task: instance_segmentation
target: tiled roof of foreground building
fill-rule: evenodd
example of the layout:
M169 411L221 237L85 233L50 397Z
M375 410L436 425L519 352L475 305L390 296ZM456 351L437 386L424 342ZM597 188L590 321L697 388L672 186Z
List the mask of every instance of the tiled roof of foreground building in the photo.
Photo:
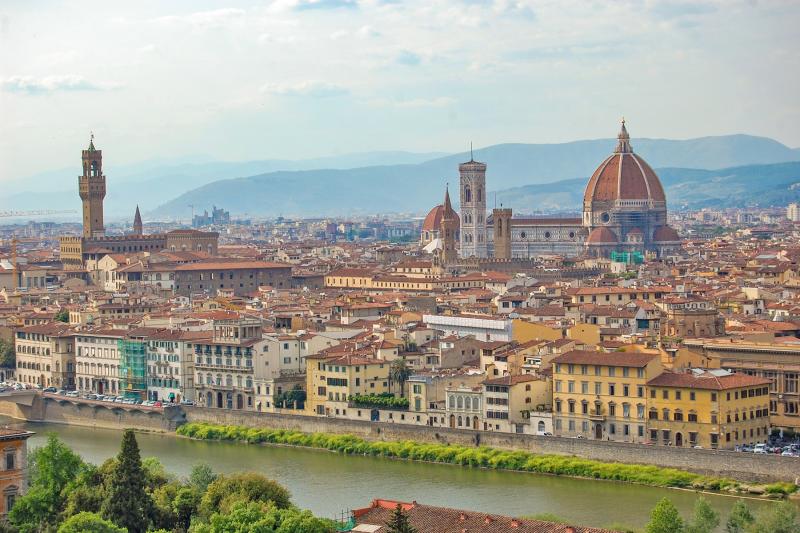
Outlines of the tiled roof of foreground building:
M501 515L476 512L419 504L415 502L409 503L378 499L372 502L370 507L354 510L357 525L350 531L362 533L387 533L386 524L399 503L407 515L412 526L420 533L461 533L465 532L518 533L613 533L612 530L567 525L535 520L514 518Z

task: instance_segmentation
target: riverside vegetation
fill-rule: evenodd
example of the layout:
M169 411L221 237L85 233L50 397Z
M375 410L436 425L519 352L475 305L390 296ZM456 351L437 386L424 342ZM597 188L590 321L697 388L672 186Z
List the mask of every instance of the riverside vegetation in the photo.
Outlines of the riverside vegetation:
M196 465L187 479L180 479L168 473L156 458L141 459L133 430L125 430L120 453L99 466L88 464L54 435L49 435L47 443L29 454L30 487L28 491L16 501L5 522L0 520L0 531L26 533L168 533L246 533L331 533L337 530L339 523L314 516L311 512L299 509L292 504L289 491L276 482L256 473L238 473L217 476L207 465Z
M610 463L559 455L535 454L523 451L512 451L491 448L419 443L412 441L371 441L351 435L319 433L304 433L299 431L214 424L197 422L182 425L177 430L178 435L203 440L235 441L256 444L271 444L297 446L320 449L351 455L365 455L476 467L629 482L659 487L760 494L775 498L781 498L796 491L797 487L790 483L776 483L758 486L745 485L731 479L711 477L671 468L634 464Z

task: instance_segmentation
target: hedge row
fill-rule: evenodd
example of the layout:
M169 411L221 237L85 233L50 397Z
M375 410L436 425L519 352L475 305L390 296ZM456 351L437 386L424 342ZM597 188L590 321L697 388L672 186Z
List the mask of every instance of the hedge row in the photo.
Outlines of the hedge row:
M350 455L378 456L458 465L620 481L663 487L686 487L711 490L735 490L737 483L729 479L712 478L676 469L645 465L610 463L559 455L543 455L520 451L510 451L484 447L469 447L457 445L425 444L412 441L370 441L351 435L316 433L309 434L297 431L217 425L205 423L188 423L178 427L177 434L196 439L280 444L323 449Z

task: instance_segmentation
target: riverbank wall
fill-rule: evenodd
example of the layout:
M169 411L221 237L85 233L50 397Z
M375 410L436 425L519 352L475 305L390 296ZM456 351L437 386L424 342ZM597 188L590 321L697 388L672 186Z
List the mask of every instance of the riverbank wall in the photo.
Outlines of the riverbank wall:
M650 465L680 469L714 477L726 477L745 482L768 483L778 481L796 482L800 474L800 458L726 451L680 448L577 439L418 426L393 423L335 419L313 416L257 413L190 407L184 409L186 422L206 422L218 424L293 430L309 433L351 434L369 440L397 441L408 440L422 443L455 444L466 446L485 446L502 449L527 451L531 453L573 456L600 461Z
M650 465L674 468L716 477L727 477L746 482L767 483L777 481L796 482L800 476L800 458L714 450L679 448L578 439L418 426L394 423L336 419L302 415L262 413L180 406L172 406L160 411L68 398L56 398L36 394L25 398L0 397L0 414L22 420L108 429L132 428L143 431L174 432L182 423L193 422L293 430L309 433L351 434L369 440L397 441L408 440L422 443L453 444L525 451L532 453L572 456L600 461Z

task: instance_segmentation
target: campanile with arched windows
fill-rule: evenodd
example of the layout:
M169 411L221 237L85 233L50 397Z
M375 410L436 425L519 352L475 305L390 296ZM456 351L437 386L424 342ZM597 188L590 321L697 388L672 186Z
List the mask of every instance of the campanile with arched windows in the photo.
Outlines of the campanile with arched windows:
M106 179L102 171L102 151L95 148L92 134L88 149L82 151L82 174L79 178L79 195L82 201L83 227L83 238L90 238L103 237L105 233L103 214L103 201L106 194Z
M486 163L474 161L472 157L470 161L459 165L460 183L460 220L461 226L460 237L461 241L460 252L462 258L476 257L481 258L487 258L486 187Z

